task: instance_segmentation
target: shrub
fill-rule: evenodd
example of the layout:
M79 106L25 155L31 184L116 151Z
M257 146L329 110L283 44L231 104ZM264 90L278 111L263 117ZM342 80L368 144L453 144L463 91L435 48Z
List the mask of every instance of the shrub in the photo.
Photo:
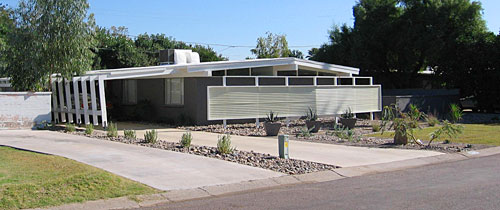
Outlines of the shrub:
M191 146L192 136L190 132L187 132L183 134L181 138L180 143L184 148L189 148Z
M418 107L419 106L413 105L415 104L410 104L409 106L410 110L407 113L407 115L410 120L410 124L409 124L412 128L416 128L418 127L418 123L421 119L425 117L425 113L421 112Z
M381 129L380 124L372 124L372 131L375 132L379 132Z
M220 154L229 154L233 152L236 149L231 146L231 138L229 134L226 134L218 137L217 150Z
M87 124L85 127L85 134L89 135L93 135L92 134L94 130L94 128L93 124Z
M304 127L303 126L296 135L296 137L309 137L313 136L312 132L310 132L314 129L314 125L313 127L309 129L305 126Z
M454 123L456 123L462 120L463 114L463 112L459 106L460 105L454 104L450 104L450 114L449 112L451 122Z
M434 127L435 125L439 124L439 120L435 117L434 116L430 116L427 118L427 122L430 127Z
M157 131L154 129L150 131L146 131L146 133L144 135L145 142L149 143L154 144L156 143L158 138Z
M358 139L355 138L355 132L346 127L337 125L335 125L332 132L328 132L325 134L329 135L333 135L343 140L353 141Z
M445 142L451 142L451 139L453 139L463 132L464 127L463 126L454 124L449 122L450 121L445 120L443 123L443 126L439 128L431 133L430 134L430 140L427 146L431 146L429 145L436 139L440 139L443 134L447 136L450 139L446 139Z
M354 113L352 113L352 109L350 107L343 112L345 113L341 115L342 118L347 119L353 119L354 117Z
M65 127L65 131L68 132L75 132L76 130L76 129L75 125L70 123L66 123Z
M266 119L265 120L265 121L271 123L276 122L280 119L278 119L278 114L273 112L274 111L270 111L267 115Z
M117 124L112 122L110 122L109 121L108 126L106 129L108 138L109 137L117 137L118 135L117 128Z
M318 119L317 112L317 111L312 109L312 108L309 107L307 113L306 111L305 119L309 121L316 121Z
M124 134L125 138L130 139L136 139L136 131L134 130L124 130Z

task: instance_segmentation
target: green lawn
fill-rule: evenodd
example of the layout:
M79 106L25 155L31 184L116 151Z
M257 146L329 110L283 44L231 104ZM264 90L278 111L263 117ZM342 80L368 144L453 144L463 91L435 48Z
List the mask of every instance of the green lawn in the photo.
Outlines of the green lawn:
M464 124L464 132L456 139L451 142L474 144L480 144L500 146L500 124ZM429 134L433 131L437 129L437 127L427 127L429 128L424 128L420 130L416 128L415 132L417 139L425 140L429 140ZM369 135L368 136L389 138L393 137L393 132L385 132L382 136L380 132L378 133Z
M156 193L159 191L144 185L107 172L72 160L57 156L40 154L36 153L18 150L6 147L0 147L0 209L34 208L59 205L69 203L133 195Z

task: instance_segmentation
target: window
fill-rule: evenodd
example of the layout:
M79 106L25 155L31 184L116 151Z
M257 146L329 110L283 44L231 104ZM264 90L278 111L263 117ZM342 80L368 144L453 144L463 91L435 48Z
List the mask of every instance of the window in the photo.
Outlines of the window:
M126 104L137 104L137 80L123 80L123 103Z
M165 79L165 104L168 105L183 105L184 103L184 79L182 78L167 78L169 79Z

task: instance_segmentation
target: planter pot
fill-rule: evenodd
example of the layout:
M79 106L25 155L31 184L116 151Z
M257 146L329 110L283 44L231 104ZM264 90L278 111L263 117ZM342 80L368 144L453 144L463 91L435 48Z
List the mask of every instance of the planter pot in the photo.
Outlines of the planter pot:
M322 125L321 121L306 121L306 125L308 130L311 130L309 129L314 128L310 131L313 133L317 133L321 127Z
M394 138L394 144L401 145L406 145L408 142L408 137L404 135L403 136L400 132L396 132Z
M350 129L353 129L354 128L357 121L357 119L355 118L350 119L340 118L340 123Z
M264 124L264 128L266 132L267 136L277 136L281 127L281 123L278 122L276 123L265 122Z

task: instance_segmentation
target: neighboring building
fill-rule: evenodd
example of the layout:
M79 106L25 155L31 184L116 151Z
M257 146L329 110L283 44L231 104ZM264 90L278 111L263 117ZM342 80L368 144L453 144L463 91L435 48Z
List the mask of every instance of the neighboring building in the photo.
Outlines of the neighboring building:
M10 78L0 78L0 92L4 92L13 91L13 88L11 87Z
M349 108L355 113L381 112L381 86L372 84L372 77L352 77L360 72L355 68L293 58L260 59L236 61L199 62L199 56L189 50L176 50L162 55L169 65L89 71L85 75L66 80L56 78L52 80L54 119L59 122L93 123L106 125L108 120L135 120L169 122L182 121L197 124L224 123L228 120L257 120L265 117L270 110L276 112L282 117L291 117L302 116L309 107L316 109L319 115L339 115Z

